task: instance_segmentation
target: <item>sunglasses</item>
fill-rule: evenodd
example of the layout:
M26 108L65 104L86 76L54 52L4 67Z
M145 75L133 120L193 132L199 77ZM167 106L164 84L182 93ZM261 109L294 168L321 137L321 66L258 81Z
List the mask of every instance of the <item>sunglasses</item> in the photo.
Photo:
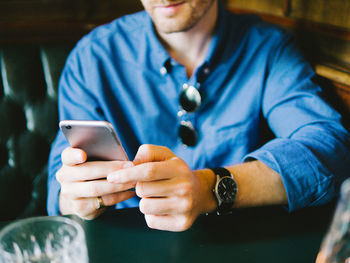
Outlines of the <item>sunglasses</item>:
M201 96L198 90L194 87L187 84L183 84L182 90L180 94L179 101L181 108L178 114L179 119L186 114L195 112L201 104ZM198 138L197 132L194 127L190 120L181 120L178 132L179 137L184 145L192 147L196 145Z

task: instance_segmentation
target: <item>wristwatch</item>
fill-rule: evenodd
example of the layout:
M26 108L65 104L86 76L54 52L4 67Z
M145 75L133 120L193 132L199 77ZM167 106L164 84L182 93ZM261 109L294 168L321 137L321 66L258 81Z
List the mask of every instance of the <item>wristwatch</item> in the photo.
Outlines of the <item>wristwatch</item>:
M215 194L218 204L217 211L216 211L218 215L228 214L232 211L232 207L234 203L238 193L238 187L236 181L235 181L233 176L227 169L223 168L212 168L211 170L213 171L216 176L216 183L213 192Z

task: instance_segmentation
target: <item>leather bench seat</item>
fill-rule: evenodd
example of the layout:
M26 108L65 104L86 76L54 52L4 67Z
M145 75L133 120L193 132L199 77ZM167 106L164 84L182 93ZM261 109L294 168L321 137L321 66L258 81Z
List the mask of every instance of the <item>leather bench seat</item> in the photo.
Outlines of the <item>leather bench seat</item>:
M46 214L46 197L47 163L50 146L58 129L57 102L57 87L60 74L72 45L64 45L30 46L26 45L6 46L0 46L0 164L0 220L4 220Z

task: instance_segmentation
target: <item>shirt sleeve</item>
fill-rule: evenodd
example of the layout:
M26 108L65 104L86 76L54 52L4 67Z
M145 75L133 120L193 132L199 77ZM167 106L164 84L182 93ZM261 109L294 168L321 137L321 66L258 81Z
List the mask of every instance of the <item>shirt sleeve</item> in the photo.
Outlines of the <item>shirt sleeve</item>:
M290 37L285 35L276 48L271 51L269 62L269 71L266 82L262 104L263 115L276 138L267 143L255 151L245 156L244 161L248 161L252 159L260 160L281 175L288 196L288 210L292 211L304 207L324 204L334 197L341 182L350 175L347 174L350 169L350 143L349 134L341 124L341 116L322 99L322 89L312 81L315 74L313 70L296 48L294 42Z
M61 120L65 119L94 120L102 120L103 118L101 111L99 109L97 101L89 85L86 85L86 74L82 65L84 64L89 64L89 57L84 54L83 49L78 47L74 49L68 58L60 79L58 94L59 119ZM48 165L48 190L47 207L48 215L59 215L59 200L60 185L56 179L56 173L62 165L61 160L61 152L69 145L61 131L59 131L53 144L52 145ZM93 81L89 83L94 83Z

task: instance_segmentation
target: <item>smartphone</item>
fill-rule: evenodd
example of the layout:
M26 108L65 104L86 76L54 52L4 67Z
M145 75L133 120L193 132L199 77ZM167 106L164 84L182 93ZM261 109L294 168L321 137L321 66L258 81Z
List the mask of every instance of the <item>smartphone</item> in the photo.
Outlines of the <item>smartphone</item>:
M117 160L127 161L128 157L111 123L104 121L94 121L72 120L62 120L58 125L72 148L79 148L85 151L89 161L96 160L112 161Z

